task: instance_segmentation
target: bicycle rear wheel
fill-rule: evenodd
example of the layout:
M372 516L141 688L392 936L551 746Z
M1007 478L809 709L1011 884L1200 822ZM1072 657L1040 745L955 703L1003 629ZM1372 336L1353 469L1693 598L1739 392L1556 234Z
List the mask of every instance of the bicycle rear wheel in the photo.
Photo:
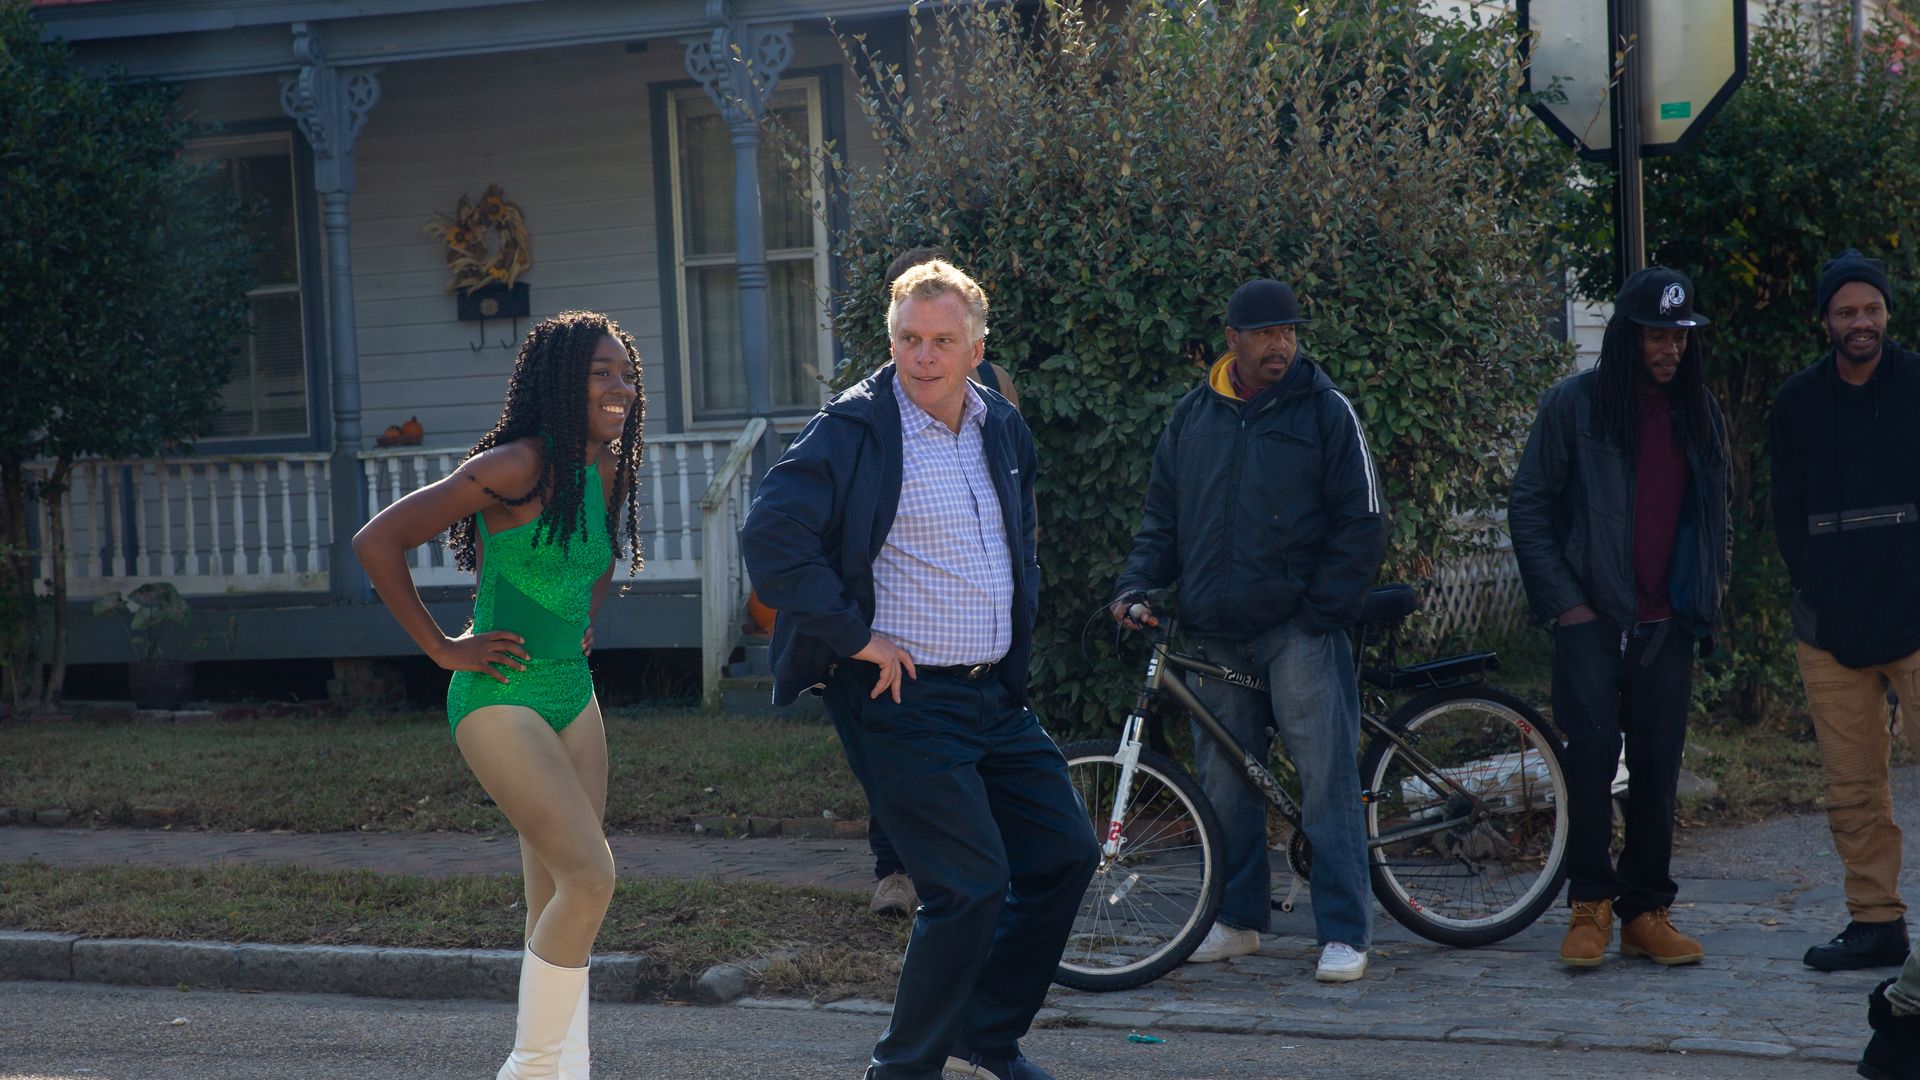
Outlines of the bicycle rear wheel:
M1537 713L1519 698L1484 684L1428 692L1401 705L1387 723L1408 745L1404 746L1376 733L1361 761L1374 895L1396 920L1424 938L1451 945L1480 946L1503 940L1533 922L1556 899L1563 881L1568 824L1561 747Z
M1064 986L1089 991L1121 990L1151 982L1186 960L1209 931L1220 904L1224 884L1219 825L1214 810L1191 776L1166 757L1142 748L1133 777L1117 855L1100 861L1081 902L1054 980ZM1118 740L1088 740L1064 747L1071 782L1088 812L1097 838L1106 836L1121 769L1116 759Z

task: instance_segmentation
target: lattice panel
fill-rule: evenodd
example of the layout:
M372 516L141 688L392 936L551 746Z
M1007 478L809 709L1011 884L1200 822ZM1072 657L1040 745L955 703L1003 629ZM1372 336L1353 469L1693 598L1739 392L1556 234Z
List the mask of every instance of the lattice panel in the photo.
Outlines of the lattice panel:
M1479 642L1512 634L1526 625L1527 603L1516 561L1510 548L1503 544L1499 548L1461 556L1439 566L1435 578L1422 584L1423 608L1410 622L1413 632L1434 641L1448 637Z

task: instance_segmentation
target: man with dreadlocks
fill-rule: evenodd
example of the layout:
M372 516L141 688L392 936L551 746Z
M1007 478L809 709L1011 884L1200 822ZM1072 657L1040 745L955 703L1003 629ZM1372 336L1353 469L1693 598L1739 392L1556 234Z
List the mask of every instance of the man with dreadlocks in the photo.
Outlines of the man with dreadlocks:
M778 610L772 646L776 705L819 685L850 765L921 896L888 1027L872 1053L867 1080L938 1080L945 1066L1000 1080L1049 1080L1019 1049L1051 981L1098 854L1089 820L1069 781L1065 759L1028 708L1028 670L1039 583L1034 494L1037 461L1029 428L1004 397L976 389L970 379L983 357L989 304L980 286L952 264L937 260L912 268L892 284L887 322L893 360L825 405L762 481L741 535L746 566L764 600Z
M1544 395L1513 483L1508 514L1513 545L1533 613L1554 632L1552 698L1556 719L1567 739L1569 901L1572 921L1559 955L1568 966L1589 967L1602 963L1617 914L1622 921L1621 952L1669 965L1699 962L1703 946L1674 928L1668 914L1678 890L1669 873L1677 780L1689 709L1695 643L1706 645L1719 617L1731 563L1727 434L1720 408L1703 383L1704 353L1690 279L1666 267L1650 267L1630 276L1617 295L1596 368L1564 380ZM1610 855L1612 793L1623 737L1630 778L1624 844L1616 867Z
M1795 590L1791 613L1799 664L1822 760L1827 814L1835 849L1845 865L1845 892L1850 921L1838 936L1804 954L1806 965L1828 971L1899 965L1908 954L1907 911L1897 886L1902 860L1902 834L1893 816L1889 769L1892 741L1887 692L1893 690L1912 736L1920 694L1920 358L1886 337L1891 285L1883 264L1850 248L1821 267L1815 312L1832 345L1819 361L1783 383L1772 411L1772 508L1777 541Z
M608 781L605 734L586 658L592 647L591 616L609 591L615 556L628 555L633 571L641 569L637 483L644 406L638 354L629 336L603 315L570 310L536 324L518 352L502 416L451 475L386 507L356 535L352 545L380 598L423 651L451 674L447 712L455 742L480 783L520 833L527 911L515 1041L497 1080L553 1077L587 1080L588 955L612 896L615 867L602 829ZM459 567L478 574L473 623L459 636L447 637L420 600L404 558L407 552L445 531Z

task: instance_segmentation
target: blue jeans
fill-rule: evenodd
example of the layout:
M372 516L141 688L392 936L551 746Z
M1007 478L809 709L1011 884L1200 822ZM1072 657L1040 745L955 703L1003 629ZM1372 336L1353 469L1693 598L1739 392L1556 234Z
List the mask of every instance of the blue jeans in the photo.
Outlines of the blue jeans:
M1360 950L1370 946L1372 909L1357 758L1360 708L1350 641L1344 631L1317 635L1289 622L1250 639L1196 638L1196 652L1233 670L1257 673L1263 669L1270 689L1266 695L1188 673L1188 685L1231 735L1262 762L1271 761L1271 736L1276 729L1300 776L1303 825L1312 847L1311 896L1319 943L1340 942ZM1271 915L1271 883L1267 828L1267 802L1231 760L1195 725L1196 759L1200 783L1219 816L1224 832L1225 892L1218 919L1231 926L1265 932Z

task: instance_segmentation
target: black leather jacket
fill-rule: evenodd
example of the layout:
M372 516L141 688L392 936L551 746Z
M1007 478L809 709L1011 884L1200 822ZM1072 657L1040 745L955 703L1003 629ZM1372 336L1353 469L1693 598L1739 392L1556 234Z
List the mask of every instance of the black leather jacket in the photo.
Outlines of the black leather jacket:
M1509 502L1509 529L1533 615L1545 624L1584 602L1615 628L1624 630L1636 624L1637 608L1632 560L1635 477L1631 455L1593 427L1593 370L1565 379L1545 393L1515 476ZM1696 636L1709 635L1717 625L1730 576L1731 535L1726 424L1717 401L1708 395L1713 438L1687 453L1689 480L1669 572L1669 597L1679 623Z

